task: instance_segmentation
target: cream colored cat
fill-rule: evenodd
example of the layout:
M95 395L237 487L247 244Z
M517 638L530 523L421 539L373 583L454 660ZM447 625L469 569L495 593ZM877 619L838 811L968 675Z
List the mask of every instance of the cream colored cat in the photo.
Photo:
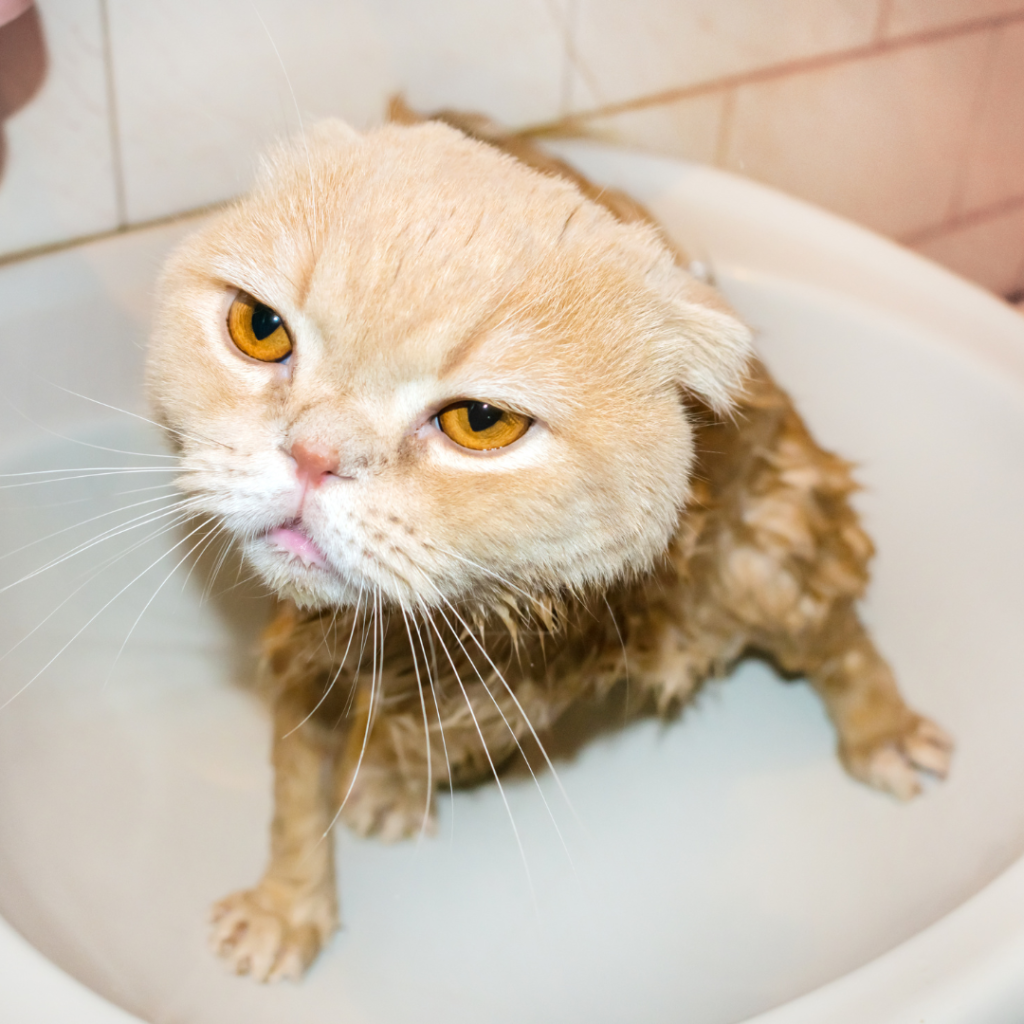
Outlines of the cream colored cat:
M838 730L840 758L853 776L905 798L918 791L917 768L944 775L952 744L941 730L906 707L855 611L872 549L846 499L853 489L847 465L816 446L787 399L752 355L750 333L713 290L693 279L640 208L618 193L598 192L563 166L482 120L451 117L476 139L446 124L390 125L362 135L335 121L319 124L307 140L273 154L254 190L175 252L166 270L148 370L153 406L180 446L180 485L238 538L249 560L284 601L267 635L262 680L274 711L275 808L269 869L255 888L230 896L215 908L214 947L236 971L264 979L301 975L338 924L330 828L337 813L359 832L394 839L432 826L434 788L486 777L578 700L599 698L628 673L633 690L664 712L752 647L811 679Z

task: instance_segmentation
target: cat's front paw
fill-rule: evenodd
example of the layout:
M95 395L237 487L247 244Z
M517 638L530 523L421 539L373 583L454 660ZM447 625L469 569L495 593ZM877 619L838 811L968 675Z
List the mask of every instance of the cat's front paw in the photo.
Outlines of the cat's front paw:
M936 724L925 718L913 715L900 733L883 737L871 743L862 744L853 749L842 749L841 756L844 764L855 777L874 787L890 793L903 800L916 796L922 790L918 772L923 771L944 779L948 772L954 745L952 738Z
M362 764L340 813L341 819L357 834L364 837L372 836L389 843L422 834L433 835L436 831L436 816L432 792L428 792L425 780L408 778L396 770L369 764Z
M264 880L253 889L234 893L214 905L211 912L212 930L210 941L213 949L237 975L247 974L262 983L284 979L299 980L316 957L324 943L337 926L333 893L319 892L298 896L286 886Z

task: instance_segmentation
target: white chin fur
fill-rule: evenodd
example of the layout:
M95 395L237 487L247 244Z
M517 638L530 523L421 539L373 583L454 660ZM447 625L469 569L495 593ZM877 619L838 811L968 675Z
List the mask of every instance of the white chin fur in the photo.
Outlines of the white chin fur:
M335 570L306 565L297 558L271 548L262 537L245 542L243 548L245 557L265 581L280 597L291 599L302 608L343 607L356 604L363 587L342 578Z

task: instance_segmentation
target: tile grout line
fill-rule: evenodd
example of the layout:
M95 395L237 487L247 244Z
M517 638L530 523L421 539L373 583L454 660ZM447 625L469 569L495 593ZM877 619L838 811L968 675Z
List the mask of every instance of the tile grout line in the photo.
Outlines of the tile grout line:
M563 41L561 94L560 101L561 116L567 116L573 107L574 81L576 75L575 46L575 37L578 18L579 0L567 0L565 11L566 18L562 26Z
M518 129L518 133L525 136L573 134L587 121L695 98L746 85L770 82L793 75L804 74L836 65L870 58L1024 22L1024 11L1017 11L868 43L858 46L797 59L749 71L741 72L607 104L566 116L555 121L533 124Z
M118 228L123 229L128 225L126 194L120 127L120 121L118 109L108 6L108 0L98 0L101 18L109 125Z
M887 34L891 17L892 7L893 0L880 0L879 5L878 13L872 37L874 42L878 43L884 40Z
M901 244L908 247L914 247L934 240L951 233L980 224L1006 213L1011 213L1024 207L1024 194L1019 194L984 207L980 208L896 239Z
M569 8L571 12L566 41L567 72L570 77L570 82L578 82L585 85L594 99L600 99L601 93L598 81L580 55L578 45L578 37L580 22L580 14L585 0L568 0ZM570 117L572 90L570 92L563 117Z
M999 29L993 31L988 44L986 56L982 66L982 73L972 107L971 114L959 159L946 212L946 221L953 221L964 213L963 202L966 191L969 168L979 130L979 124L992 87L994 60L998 53L1002 39Z
M738 89L734 88L724 92L722 103L718 135L714 158L714 167L725 167L732 135L732 129Z
M11 252L0 255L0 269L8 266L118 237L130 235L152 229L166 226L211 214L228 206L234 200L221 200L190 209L109 229Z

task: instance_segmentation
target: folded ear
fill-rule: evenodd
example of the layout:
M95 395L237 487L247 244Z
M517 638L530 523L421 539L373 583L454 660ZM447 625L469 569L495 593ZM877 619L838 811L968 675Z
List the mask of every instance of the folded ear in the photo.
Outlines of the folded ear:
M667 251L647 274L647 282L656 292L663 311L663 327L657 342L659 357L667 374L684 389L694 392L719 413L727 412L742 391L753 352L751 331L731 310L717 291L694 278L677 264Z

